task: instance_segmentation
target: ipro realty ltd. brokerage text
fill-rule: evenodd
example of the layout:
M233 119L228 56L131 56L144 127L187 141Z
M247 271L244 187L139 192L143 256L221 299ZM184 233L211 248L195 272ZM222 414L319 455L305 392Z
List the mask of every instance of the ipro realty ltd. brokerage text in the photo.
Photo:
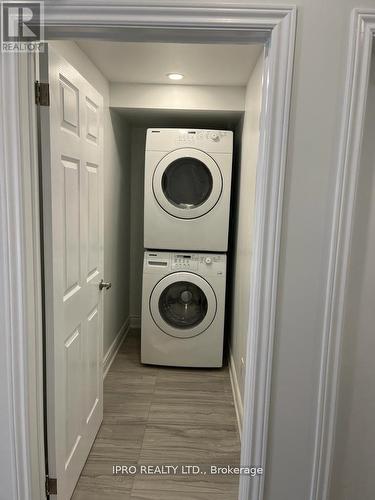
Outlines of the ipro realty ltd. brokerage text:
M248 466L216 465L194 465L190 464L178 465L165 464L161 465L132 465L114 464L112 468L113 475L187 475L246 475L254 477L263 475L264 471L262 467Z

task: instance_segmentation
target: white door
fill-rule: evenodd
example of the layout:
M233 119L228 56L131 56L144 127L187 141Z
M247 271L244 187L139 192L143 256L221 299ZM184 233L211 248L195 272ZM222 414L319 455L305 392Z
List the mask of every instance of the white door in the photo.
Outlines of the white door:
M41 57L41 79L50 83L50 107L40 106L42 158L46 319L46 367L48 456L49 476L57 479L57 498L61 500L70 498L102 420L103 410L102 366L102 292L99 288L103 270L103 208L102 204L103 148L103 100L101 95L64 59L51 49Z
M172 216L183 219L191 219L201 217L210 211L217 203L221 196L223 185L222 175L218 166L211 156L197 149L189 148L181 148L165 155L156 167L153 178L153 189L156 199L161 207Z

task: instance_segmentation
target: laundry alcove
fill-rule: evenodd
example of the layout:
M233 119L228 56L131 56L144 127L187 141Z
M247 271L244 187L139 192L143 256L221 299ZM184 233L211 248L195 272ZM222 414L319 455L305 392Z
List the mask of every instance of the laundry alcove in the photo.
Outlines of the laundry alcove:
M208 450L207 459L229 460L239 464L239 436L242 426L243 402L245 371L255 195L255 187L264 64L264 54L262 45L206 47L202 44L188 49L199 62L198 69L191 63L182 44L160 44L161 55L176 52L175 60L184 61L193 75L186 83L164 82L167 69L155 67L146 74L133 75L129 69L125 81L118 81L121 75L122 48L128 56L134 48L120 43L80 41L75 42L52 42L52 46L94 86L101 82L104 102L104 275L113 285L104 298L104 370L107 375L104 384L104 421L77 486L77 492L103 487L97 478L93 483L88 480L97 468L94 460L101 460L118 438L124 444L133 432L139 435L133 447L141 446L137 460L158 459L151 444L159 436L152 434L156 427L170 444L164 449L163 460L177 460L172 447L178 444L170 433L176 425L189 425L178 430L184 433L208 433L211 437L200 445ZM187 371L174 372L173 368L141 366L139 362L144 247L144 182L146 135L149 128L164 129L231 131L234 137L225 310L225 345L223 370ZM237 57L247 57L247 63L237 64L238 73L223 73L218 63L222 58L218 53L234 54L238 50ZM207 417L213 413L218 413L230 436L223 455L215 447L225 435L224 428L208 425ZM226 499L235 498L239 481L236 477L216 493L226 493ZM170 429L161 428L160 415L172 411L168 421ZM167 406L157 406L149 391L154 391ZM185 424L180 412L189 414L186 404L195 412ZM193 438L188 435L185 444L188 450ZM186 459L192 461L199 459L186 452ZM142 62L136 61L139 67L147 66L147 58ZM136 481L134 488L142 489L145 485ZM162 72L162 81L152 78ZM170 398L178 401L172 408ZM140 422L138 427L132 419L136 417ZM158 62L164 61L159 54ZM202 375L206 385L202 385Z

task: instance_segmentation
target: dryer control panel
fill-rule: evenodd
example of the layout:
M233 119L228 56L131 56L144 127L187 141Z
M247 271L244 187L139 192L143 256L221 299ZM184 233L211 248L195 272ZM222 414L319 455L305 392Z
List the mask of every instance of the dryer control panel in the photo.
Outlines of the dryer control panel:
M228 130L194 129L179 129L160 128L156 129L147 129L146 150L151 151L163 151L168 152L183 148L192 148L199 149L206 152L217 153L226 153L231 154L233 149L233 132Z

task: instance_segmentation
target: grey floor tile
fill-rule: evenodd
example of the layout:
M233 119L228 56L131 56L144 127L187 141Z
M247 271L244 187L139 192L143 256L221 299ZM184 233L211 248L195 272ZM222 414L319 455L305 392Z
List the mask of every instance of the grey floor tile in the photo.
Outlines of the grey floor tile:
M185 400L190 400L192 404L195 402L216 402L219 404L233 404L233 399L231 393L225 390L224 386L221 383L213 387L210 391L209 384L200 384L199 382L190 384L186 383L171 383L159 384L157 380L155 390L152 396L152 402L170 402L177 401L181 399Z
M139 463L176 463L205 464L209 463L228 464L238 464L239 459L240 445L236 429L218 425L212 426L196 426L169 424L153 424L149 423L146 429L141 452L139 459Z
M132 374L125 374L120 371L110 371L107 375L104 382L104 391L107 393L112 392L116 392L132 394L134 393L141 394L152 394L154 391L156 383L156 375L151 375L143 374L141 370L140 370Z
M235 499L238 493L239 477L234 475L230 476L213 476L209 475L189 476L145 476L143 475L135 477L133 485L133 491L145 491L149 490L162 491L172 491L176 492L183 491L213 494L227 494L229 499Z
M151 403L148 420L152 424L159 423L163 424L168 422L177 424L198 425L208 425L212 426L217 425L225 425L230 426L235 429L237 424L234 407L232 404L222 404L215 401L192 401L192 399L187 399L179 398L177 401L167 397L163 398L159 398Z
M104 419L116 416L123 421L126 420L130 422L137 422L139 423L147 421L148 416L151 403L149 394L133 394L126 397L119 397L117 393L104 392Z
M156 366L150 365L145 365L141 364L139 354L135 355L130 353L119 352L114 360L110 369L110 372L118 371L119 372L124 372L132 374L157 376L160 372L161 368Z
M159 373L159 379L169 381L178 380L193 381L202 380L202 381L214 378L229 379L229 371L228 367L218 368L207 368L203 369L199 368L170 367L169 367L161 367Z
M177 491L147 490L133 490L131 496L131 500L237 500L237 495L230 496L226 493L222 494L215 493L201 492L195 492L190 490L190 488L186 490Z
M132 445L141 447L143 440L146 427L146 423L127 422L117 423L107 423L107 421L102 423L97 436L97 439L104 439L121 440L125 441L128 445Z
M132 465L136 464L140 456L141 444L138 442L131 442L120 440L97 438L91 450L81 475L88 476L111 476L113 473L113 465Z
M131 479L115 476L103 476L93 477L81 476L71 500L130 500L132 487L133 483L133 479Z

